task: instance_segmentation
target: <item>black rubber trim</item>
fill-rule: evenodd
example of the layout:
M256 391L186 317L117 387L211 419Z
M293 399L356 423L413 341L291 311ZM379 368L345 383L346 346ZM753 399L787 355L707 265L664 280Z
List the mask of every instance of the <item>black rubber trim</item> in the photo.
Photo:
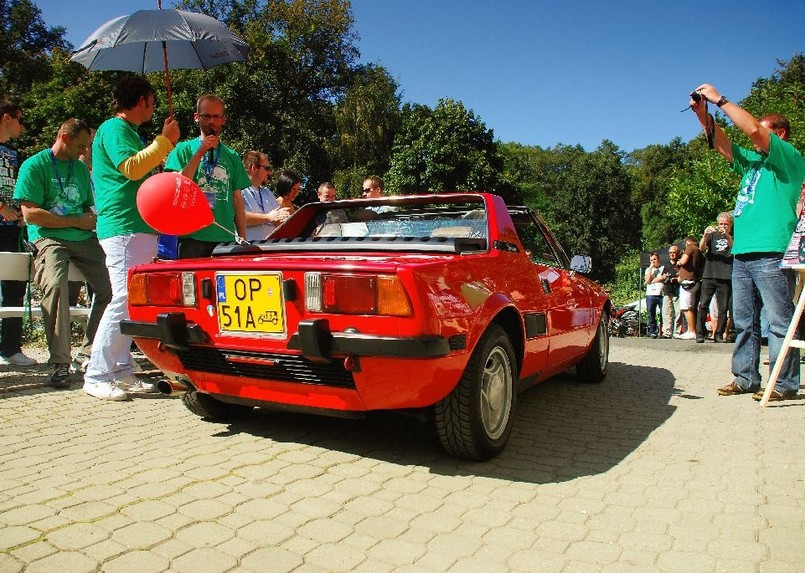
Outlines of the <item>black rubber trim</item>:
M301 351L304 356L313 361L329 360L333 355L376 356L407 358L425 358L445 356L451 352L449 341L443 336L391 337L345 332L330 332L328 321L323 319L300 321L298 332L291 337L287 345L288 349Z

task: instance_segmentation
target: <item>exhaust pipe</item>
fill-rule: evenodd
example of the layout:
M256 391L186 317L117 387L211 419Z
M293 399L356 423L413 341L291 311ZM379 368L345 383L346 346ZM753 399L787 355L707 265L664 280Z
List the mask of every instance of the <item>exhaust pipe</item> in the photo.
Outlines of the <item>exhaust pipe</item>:
M157 382L157 390L162 393L168 395L181 396L190 390L190 384L177 378L166 378L168 379L163 379Z

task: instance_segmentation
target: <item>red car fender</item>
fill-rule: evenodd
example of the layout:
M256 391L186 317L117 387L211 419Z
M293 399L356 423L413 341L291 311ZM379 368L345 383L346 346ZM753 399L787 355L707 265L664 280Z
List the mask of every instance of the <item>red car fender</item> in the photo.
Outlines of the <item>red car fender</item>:
M483 305L477 309L475 319L468 327L467 340L468 358L474 350L479 340L490 324L496 321L500 323L509 335L514 346L518 365L522 364L523 356L523 347L524 329L522 316L512 300L502 293L492 293L485 301Z

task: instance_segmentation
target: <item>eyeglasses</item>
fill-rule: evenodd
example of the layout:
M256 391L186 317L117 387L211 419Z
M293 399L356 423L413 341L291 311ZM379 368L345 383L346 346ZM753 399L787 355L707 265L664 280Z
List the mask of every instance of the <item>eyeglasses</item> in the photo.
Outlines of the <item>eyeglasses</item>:
M213 120L222 120L226 118L226 116L225 115L213 114L198 114L199 118L200 118L206 121Z

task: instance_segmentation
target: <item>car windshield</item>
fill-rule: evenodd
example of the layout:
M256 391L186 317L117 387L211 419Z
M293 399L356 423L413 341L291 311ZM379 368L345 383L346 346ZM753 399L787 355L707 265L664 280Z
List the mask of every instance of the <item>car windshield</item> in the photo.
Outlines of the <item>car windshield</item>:
M316 226L310 237L402 237L487 238L487 215L482 202L458 203L404 204L335 208L319 213Z

